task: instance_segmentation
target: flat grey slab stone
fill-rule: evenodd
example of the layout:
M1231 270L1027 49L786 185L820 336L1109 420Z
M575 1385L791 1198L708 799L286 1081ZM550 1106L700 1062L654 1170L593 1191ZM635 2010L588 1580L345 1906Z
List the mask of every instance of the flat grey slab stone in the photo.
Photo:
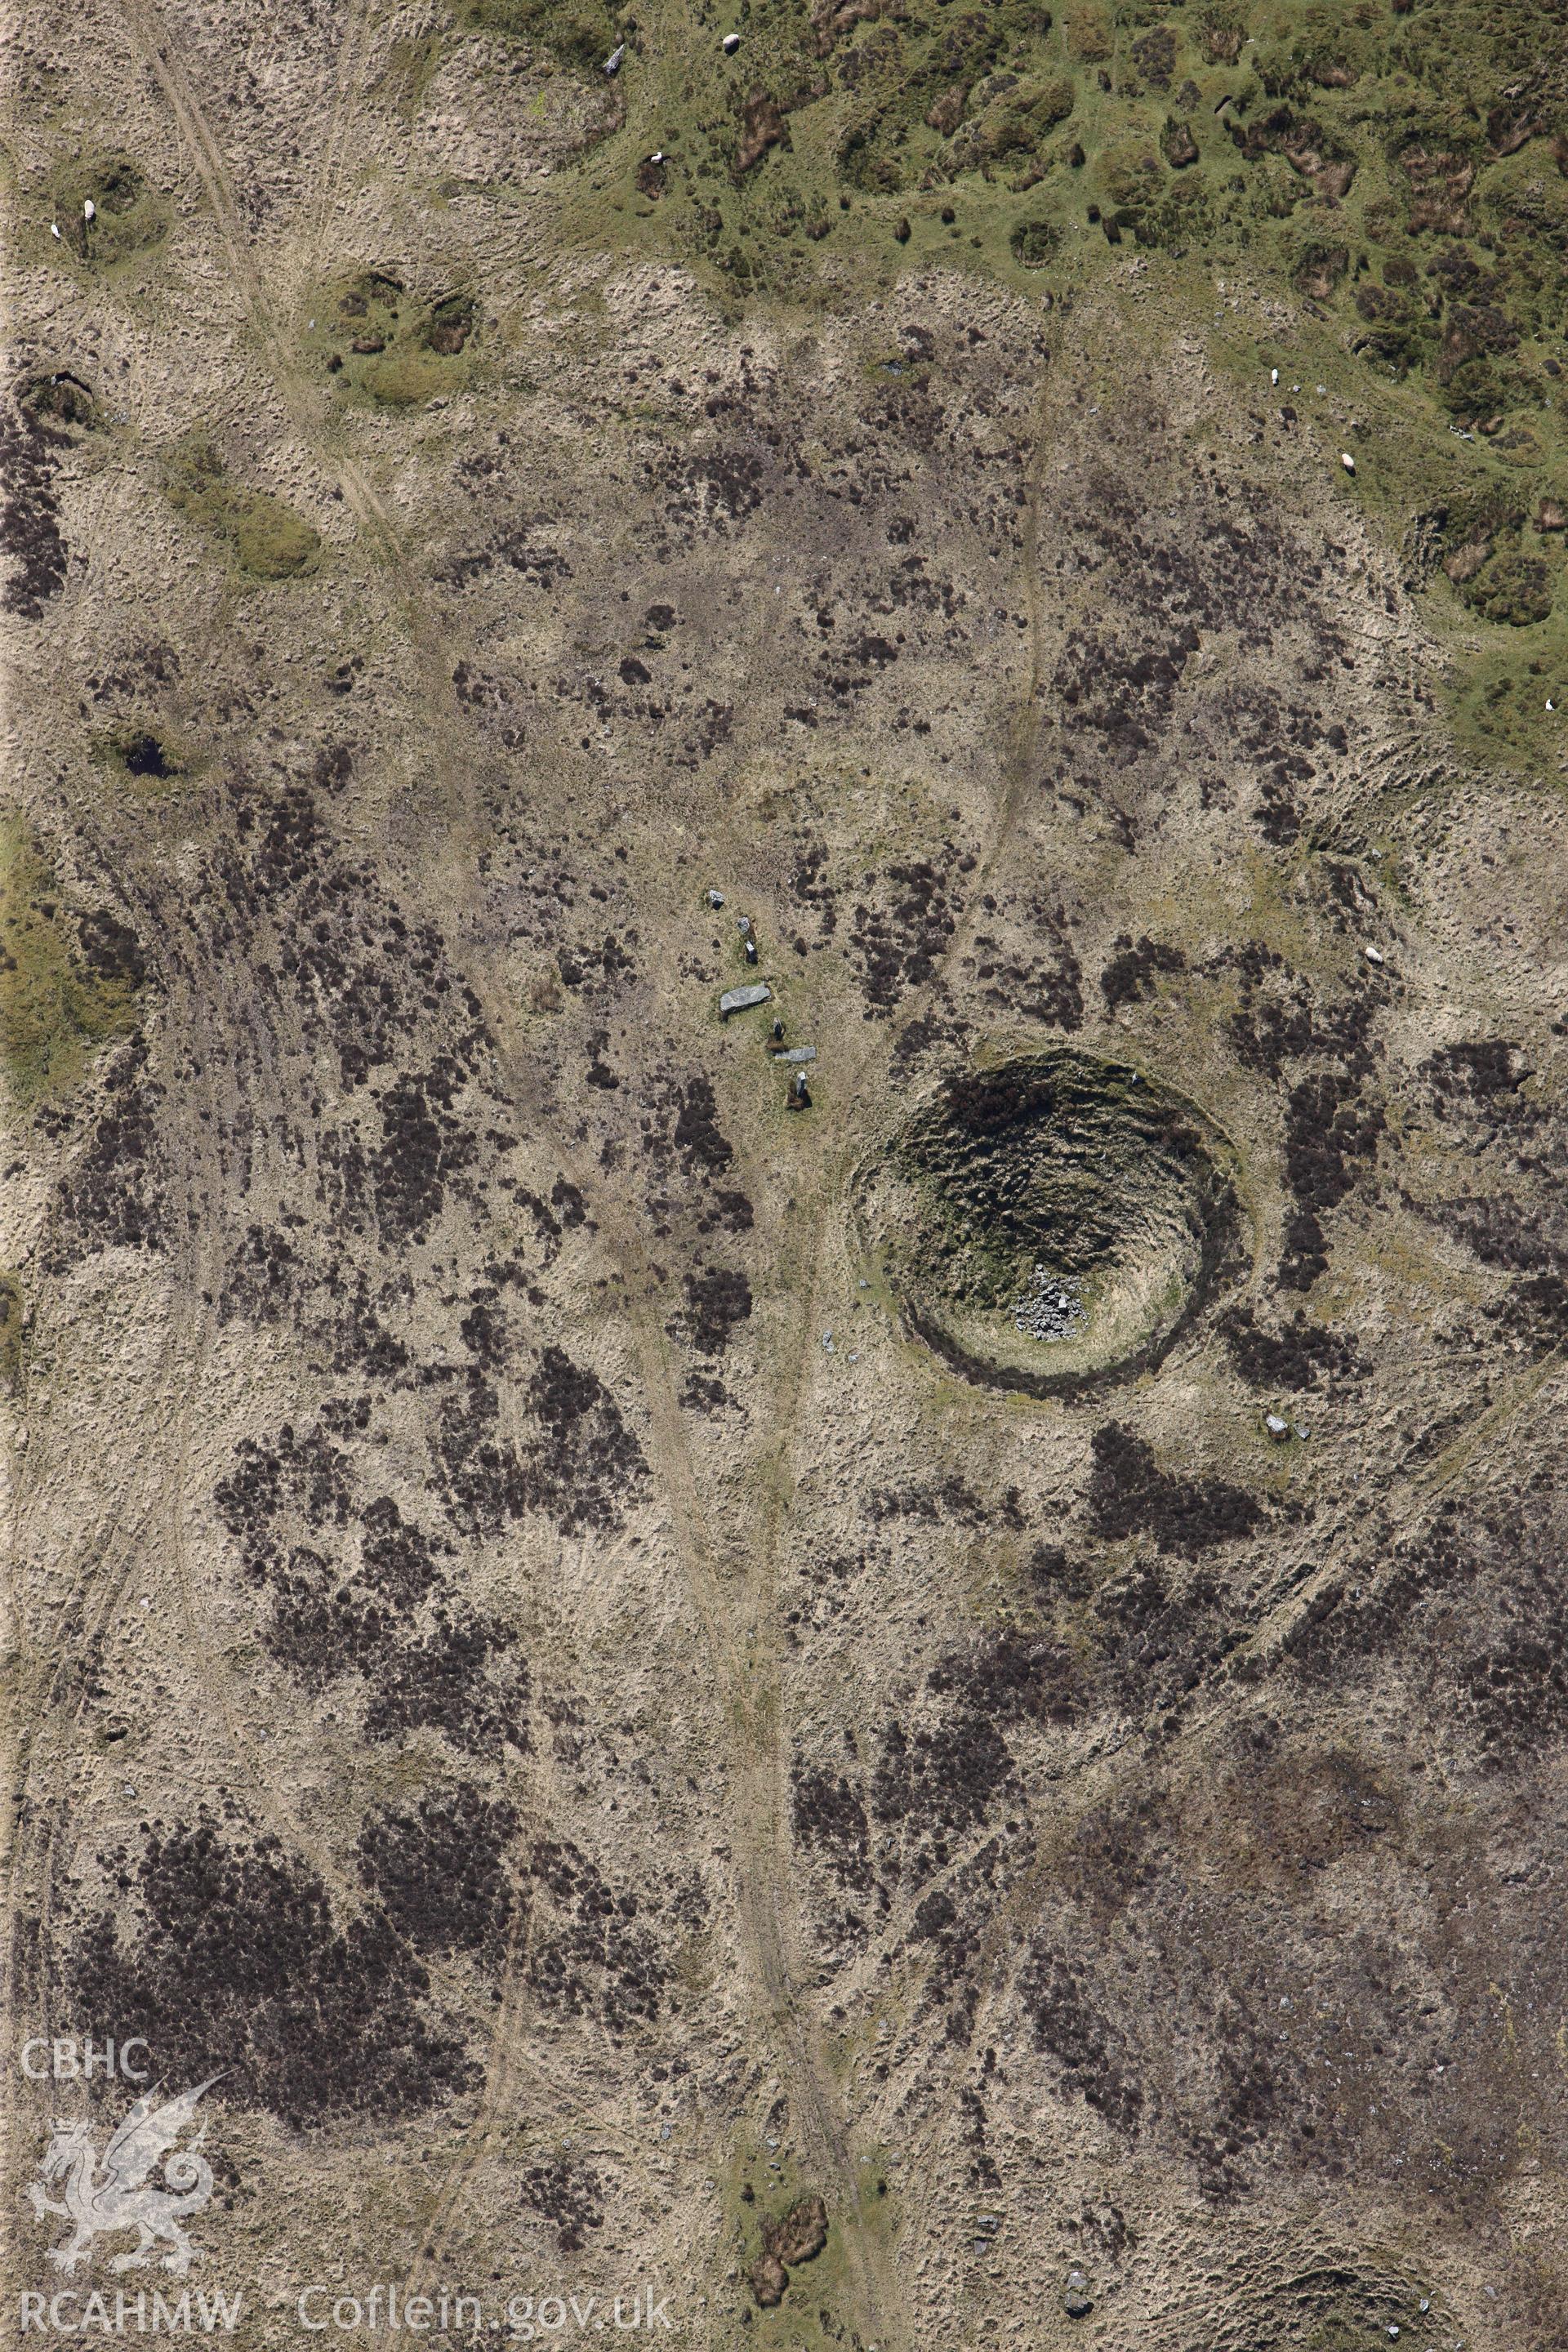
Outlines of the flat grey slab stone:
M726 1018L732 1013L749 1009L771 1000L771 990L767 984L760 982L735 988L724 992L720 998L719 1008L721 1017Z
M817 1049L814 1046L802 1046L794 1048L775 1051L771 1058L782 1064L805 1064L814 1062L817 1057Z

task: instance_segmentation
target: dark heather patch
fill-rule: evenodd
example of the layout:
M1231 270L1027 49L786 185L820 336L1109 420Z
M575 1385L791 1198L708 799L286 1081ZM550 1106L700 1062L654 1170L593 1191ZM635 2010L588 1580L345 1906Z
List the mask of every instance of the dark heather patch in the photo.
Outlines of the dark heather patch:
M587 1215L585 1197L579 1188L560 1174L552 1187L551 1202L558 1215L563 1231L575 1230L586 1224L593 1230L592 1223Z
M1141 753L1151 750L1169 728L1177 694L1188 663L1202 645L1199 630L1185 623L1169 626L1165 642L1154 646L1113 628L1073 628L1068 634L1051 684L1065 709L1067 729L1093 738L1122 765L1131 764Z
M1536 1274L1515 1283L1505 1298L1488 1311L1506 1336L1521 1338L1536 1350L1553 1348L1568 1337L1568 1284L1559 1273Z
M647 1195L656 1236L668 1237L677 1223L694 1223L697 1234L750 1231L753 1221L752 1206L743 1193L720 1184L735 1159L734 1149L719 1126L714 1089L707 1077L695 1074L682 1085L667 1085L647 1108L640 1121L642 1148L649 1166Z
M226 1323L241 1315L258 1326L276 1324L296 1310L298 1286L303 1275L302 1260L285 1234L277 1228L252 1223L232 1251L217 1306L219 1320Z
M530 1507L531 1485L521 1459L500 1430L499 1391L475 1365L462 1386L442 1401L433 1448L444 1505L452 1525L465 1537L481 1538L499 1534L508 1523L522 1516Z
M320 1428L299 1436L287 1425L271 1443L241 1442L235 1470L214 1491L220 1520L237 1545L247 1581L271 1598L261 1636L271 1656L308 1691L320 1694L353 1673L364 1678L366 1737L383 1741L418 1727L437 1729L468 1752L495 1755L508 1743L526 1749L529 1676L510 1629L481 1613L463 1611L449 1581L450 1541L405 1519L392 1497L360 1502L353 1464Z
M1122 1707L1178 1710L1245 1636L1246 1624L1228 1615L1222 1589L1207 1571L1200 1570L1181 1583L1159 1568L1145 1562L1104 1584L1095 1597L1087 1626L1108 1692Z
M1163 92L1168 89L1173 74L1176 56L1176 37L1167 26L1160 26L1132 40L1131 52L1133 62L1151 88Z
M1520 1761L1539 1745L1561 1739L1568 1727L1568 1596L1560 1591L1524 1622L1513 1616L1498 1628L1494 1638L1479 1647L1471 1643L1458 1666L1458 1695L1461 1710L1473 1721L1481 1750L1491 1764Z
M395 1930L423 1953L472 1952L492 1969L500 1965L515 1908L515 1888L506 1865L506 1853L518 1830L518 1814L506 1801L488 1800L475 1785L464 1782L426 1795L413 1812L384 1811L365 1820L355 1851L361 1876L376 1893Z
M1088 1581L1063 1562L1065 1573L1033 1577L1045 1624L1038 1627L1009 1626L982 1634L941 1657L928 1677L928 1690L1005 1731L1014 1725L1069 1726L1107 1711L1152 1715L1181 1708L1244 1637L1245 1624L1229 1617L1218 1582L1202 1569L1184 1579L1145 1561L1101 1584L1087 1612L1079 1605L1089 1595Z
M1315 2183L1376 2183L1402 2160L1440 2206L1474 2208L1518 2162L1517 2129L1537 2091L1525 2047L1543 2062L1563 2005L1562 1906L1532 1873L1515 1881L1485 1868L1485 1832L1470 1812L1402 1778L1395 1761L1323 1745L1321 1701L1292 1736L1261 1709L1232 1721L1230 1740L1167 1781L1159 1768L1078 1816L1053 1869L1048 1916L1026 1960L1018 1989L1039 2043L1063 2068L1061 2089L1184 2160L1205 2196L1226 2201L1278 2178L1282 2165ZM1502 2001L1515 2021L1517 2040L1490 2056L1482 2022ZM1325 1902L1342 1923L1353 1901L1359 1924L1344 1936L1324 1937ZM1280 2341L1260 2316L1236 2342ZM1390 1906L1389 1885L1421 1879L1403 1906Z
M728 533L731 527L750 516L761 503L770 467L759 452L743 446L718 447L694 453L670 453L646 464L644 479L657 491L665 529L683 546L691 547L702 532Z
M1450 1498L1419 1536L1394 1544L1386 1564L1375 1559L1356 1560L1300 1620L1286 1647L1298 1672L1314 1684L1346 1685L1369 1675L1402 1685L1417 1713L1443 1726L1443 1738L1494 1769L1519 1769L1568 1738L1568 1564L1563 1545L1559 1475L1554 1469L1534 1472L1517 1495L1484 1503Z
M980 936L975 940L975 976L984 986L984 1002L995 1009L1019 1013L1069 1034L1081 1029L1084 1015L1083 976L1062 908L1036 905L1029 910L1036 926L1053 942L1055 961L1051 966L1032 958L1017 961L1002 958L991 938Z
M1439 1195L1421 1197L1402 1187L1404 1202L1447 1234L1464 1243L1485 1265L1525 1276L1486 1311L1510 1335L1534 1348L1556 1344L1568 1322L1568 1134L1556 1102L1549 1096L1525 1091L1532 1072L1518 1045L1497 1038L1459 1044L1431 1056L1415 1074L1461 1189L1450 1192L1439 1181ZM1474 1192L1472 1170L1483 1177Z
M387 2118L428 2108L476 2085L480 2076L454 2029L425 2014L427 1975L380 1909L373 1906L344 1926L335 1921L325 1885L310 1866L269 1834L221 1826L205 1813L194 1823L153 1830L139 1862L119 1880L124 1900L89 1923L65 1958L62 1989L73 2013L111 2013L122 2036L142 2035L168 2079L191 2083L226 2068L233 2070L227 2091L268 2110L294 2130L356 2112Z
M826 843L810 835L797 835L794 845L795 861L788 884L795 903L814 914L821 941L831 939L837 927L837 891L828 877L829 856Z
M1185 1480L1160 1470L1148 1445L1122 1423L1110 1423L1095 1432L1092 1441L1094 1464L1089 1488L1089 1518L1097 1534L1112 1540L1144 1532L1153 1537L1159 1551L1191 1559L1210 1547L1250 1535L1267 1517L1256 1496L1222 1481Z
M421 1076L403 1076L388 1087L382 1101L383 1141L370 1165L375 1213L384 1241L394 1246L422 1240L444 1207L447 1183L474 1163L478 1143L451 1112L454 1087L440 1071Z
M900 1831L908 1855L889 1864L888 1876L907 1875L917 1885L950 1859L950 1842L983 1824L994 1801L1017 1786L1012 1754L997 1726L962 1706L933 1726L921 1726L909 1732L896 1718L879 1735L879 1753L871 1781L870 1811L878 1824Z
M247 1014L268 1024L281 1017L300 1033L301 1047L335 1062L343 1095L354 1095L376 1070L397 1065L426 1025L440 1032L443 1046L437 1067L408 1082L445 1114L453 1086L493 1068L493 1050L478 1000L452 970L442 934L427 922L408 920L372 870L343 856L331 834L332 790L313 769L266 792L238 781L232 789L234 840L216 851L206 953L227 966L239 961L255 999ZM445 1151L461 1147L432 1109ZM395 1094L385 1142L394 1143L400 1106ZM399 1195L395 1174L387 1169L389 1206Z
M1493 1193L1462 1194L1445 1200L1438 1208L1404 1196L1407 1204L1462 1241L1488 1265L1538 1277L1531 1296L1550 1312L1553 1292L1549 1278L1568 1263L1568 1222L1563 1214L1561 1186L1554 1185L1529 1200L1501 1198Z
M1462 1126L1506 1127L1510 1133L1531 1132L1543 1122L1542 1106L1520 1092L1531 1072L1521 1065L1521 1048L1500 1038L1453 1045L1422 1063L1416 1075L1424 1081L1435 1104L1448 1119Z
M956 1474L951 1474L939 1484L928 1486L913 1486L873 1489L868 1503L868 1517L877 1524L898 1519L911 1519L931 1526L947 1520L971 1528L995 1526L1020 1532L1026 1526L1018 1488L1009 1486L990 1504Z
M221 1520L238 1545L247 1576L258 1581L280 1556L291 1526L315 1534L327 1528L344 1528L350 1520L353 1472L349 1458L318 1428L297 1437L291 1425L285 1424L272 1444L243 1439L237 1447L237 1468L214 1490Z
M8 401L0 407L0 479L5 487L0 504L0 554L8 559L9 573L0 596L5 610L28 621L42 620L45 604L61 591L68 572L68 550L59 528L59 504L53 485L58 461L50 447L51 438L68 439L67 435L50 436L33 414L18 410Z
M1290 1198L1279 1280L1287 1289L1308 1290L1328 1266L1330 1252L1321 1220L1340 1205L1373 1165L1386 1122L1383 1109L1365 1091L1376 1064L1372 1030L1384 992L1371 981L1358 996L1320 1005L1304 976L1290 971L1279 955L1255 941L1224 951L1207 969L1237 977L1243 1003L1229 1024L1230 1038L1242 1063L1278 1083L1290 1062L1312 1065L1289 1088L1284 1113L1284 1177Z
M165 1167L158 1133L157 1117L164 1088L148 1075L147 1042L138 1034L109 1067L105 1082L108 1101L96 1120L85 1149L62 1183L44 1255L46 1272L65 1273L81 1258L116 1246L157 1251L168 1248L172 1234Z
M1251 1306L1239 1306L1221 1314L1217 1327L1235 1369L1253 1388L1290 1391L1306 1391L1356 1376L1364 1367L1352 1339L1308 1320L1304 1310L1298 1307L1293 1318L1272 1332L1259 1323Z
M1086 1969L1041 1937L1035 1942L1017 1980L1018 1995L1033 2027L1037 2045L1056 2059L1063 2070L1063 2090L1079 2096L1123 2137L1137 2137L1143 2118L1144 2093L1129 2063L1121 2035L1105 2013L1090 1985Z
M1386 1123L1381 1107L1365 1101L1358 1079L1342 1072L1325 1071L1305 1077L1293 1087L1288 1099L1285 1138L1285 1177L1296 1204L1286 1221L1279 1279L1287 1287L1307 1290L1328 1267L1328 1248L1321 1220L1340 1204L1374 1158Z
M577 2252L584 2247L587 2232L603 2227L602 2184L587 2162L559 2155L543 2163L527 2167L521 2174L519 2195L523 2209L553 2225L558 2252Z
M965 1032L961 1023L929 1014L907 1024L898 1034L893 1044L892 1061L895 1069L901 1076L910 1066L924 1058L932 1057L940 1047L963 1041Z
M887 867L886 881L891 892L874 905L858 901L854 909L850 950L861 970L867 1019L888 1018L907 991L930 982L954 930L961 898L950 899L943 876L973 870L974 859L959 857L952 843L948 843L941 870L927 859ZM864 882L868 888L877 878L868 873Z
M564 1534L574 1534L589 1528L608 1531L624 1524L623 1499L627 1490L647 1478L647 1460L634 1434L626 1428L615 1397L591 1370L574 1364L559 1347L546 1347L527 1391L527 1406L542 1433L529 1450L527 1467L530 1503L551 1513Z
M510 1320L496 1294L484 1295L478 1291L470 1293L470 1310L459 1325L458 1335L465 1348L473 1354L480 1367L489 1371L502 1370L510 1351Z
M1077 1602L1089 1597L1093 1588L1093 1572L1089 1563L1072 1557L1061 1547L1042 1544L1034 1549L1026 1564L1027 1583L1034 1597L1043 1603Z
M959 2107L964 2117L963 2140L972 2152L969 2172L970 2184L986 2195L1002 2188L1002 2177L994 2160L987 2149L986 2112L984 2098L973 2085L966 2085L959 2093Z
M551 1515L564 1533L618 1528L624 1521L623 1500L627 1489L647 1475L646 1460L612 1393L592 1371L573 1363L561 1348L543 1349L525 1395L538 1433L520 1454L500 1431L498 1391L475 1366L462 1390L443 1400L435 1445L442 1491L454 1526L470 1537L492 1536L531 1509Z
M1223 950L1205 969L1211 974L1234 977L1243 1002L1227 1026L1231 1041L1243 1065L1278 1081L1289 1062L1315 1060L1332 1066L1347 1079L1365 1080L1375 1067L1371 1032L1381 999L1373 982L1359 994L1325 1004L1319 1003L1308 980L1258 940Z
M1184 971L1186 959L1179 948L1152 941L1145 934L1134 945L1129 934L1118 935L1113 956L1100 973L1100 988L1108 1011L1115 1011L1121 1004L1138 1002L1153 993L1159 975Z
M868 1892L871 1882L868 1821L863 1798L844 1776L814 1770L797 1762L793 1772L793 1815L795 1839L802 1847L814 1851L841 1885L859 1892Z
M961 2045L970 2041L979 1996L976 1967L984 1965L987 1926L994 1917L1000 1864L1005 1849L1015 1869L1026 1867L1034 1847L1020 1822L1009 1822L1007 1840L993 1836L958 1864L944 1871L941 1884L922 1895L909 1916L909 1947L926 1969L921 2000L926 2011L945 2011L943 2039Z
M526 1978L539 2001L560 2015L594 2020L617 2037L630 2026L658 2019L671 1969L660 1949L652 1917L645 1924L644 1909L656 1917L660 1907L656 1899L646 1906L633 1891L615 1892L593 1861L571 1842L540 1842L532 1851L528 1872L533 1911L528 1943Z
M1009 1629L982 1639L972 1651L949 1654L931 1671L927 1685L935 1695L958 1696L984 1721L1005 1724L1021 1720L1067 1725L1080 1713L1089 1684L1086 1665L1066 1643L1049 1635L1034 1635Z
M686 1328L692 1345L704 1354L711 1356L724 1352L736 1328L752 1315L753 1300L750 1284L742 1272L714 1266L683 1278L686 1299Z
M84 963L96 978L136 990L142 987L149 978L150 966L147 953L137 933L105 909L89 909L78 916L76 927Z
M364 1718L365 1734L374 1740L391 1739L406 1731L426 1728L443 1732L454 1745L475 1755L499 1756L507 1744L524 1749L531 1744L524 1717L530 1682L526 1667L510 1656L515 1638L510 1628L484 1612L460 1613L445 1604L437 1604L432 1625L411 1639L388 1643L378 1657Z
M700 1170L715 1176L723 1173L733 1161L733 1149L718 1125L715 1094L710 1080L700 1076L690 1079L679 1096L673 1140L684 1173L689 1176Z

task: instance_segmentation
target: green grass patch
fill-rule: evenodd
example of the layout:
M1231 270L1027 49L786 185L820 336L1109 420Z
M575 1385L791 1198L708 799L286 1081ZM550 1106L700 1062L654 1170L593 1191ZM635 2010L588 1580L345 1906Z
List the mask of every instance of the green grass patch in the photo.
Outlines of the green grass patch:
M86 265L102 271L117 270L156 249L167 236L172 214L166 199L153 188L140 166L123 154L103 152L59 165L47 185L53 217L61 230L60 245ZM85 207L89 201L95 209L91 221L86 217Z
M216 452L207 443L197 441L184 445L165 457L163 489L171 505L186 520L224 542L241 573L257 582L276 582L312 572L319 562L321 544L316 530L282 500L269 493L242 488L232 481Z
M1471 757L1531 772L1562 776L1568 772L1568 629L1560 619L1513 645L1489 646L1473 660L1455 666L1447 699L1457 740Z
M458 0L458 26L529 45L602 93L605 58L626 40L609 128L556 182L568 246L673 257L691 268L729 318L757 303L827 304L940 263L1059 300L1143 248L1186 266L1167 286L1203 320L1218 275L1289 300L1289 351L1256 351L1266 401L1269 363L1302 385L1297 412L1353 449L1358 467L1340 493L1393 541L1413 543L1431 622L1456 647L1450 706L1461 740L1489 756L1546 758L1563 600L1563 538L1534 530L1539 502L1568 487L1568 22L1558 0L1192 0L1181 10L1142 0L901 0L898 11L773 0L667 24L645 45L610 0ZM321 296L308 346L349 396L392 411L416 405L468 382L480 323L410 295L394 273L369 273ZM1444 576L1471 510L1493 499L1501 516L1479 561ZM1242 333L1227 310L1210 338L1215 365L1243 373L1253 359L1221 348ZM429 45L412 44L395 65L407 93L435 67Z
M415 113L439 66L442 54L441 35L432 32L418 37L402 37L391 43L386 62L374 89L405 116Z
M854 2314L853 2267L846 2234L859 2231L890 2241L898 2222L893 2173L879 2151L857 2168L858 2210L844 2210L835 2203L827 2184L809 2176L786 2152L754 2144L731 2159L721 2179L724 2240L720 2252L742 2273L736 2290L742 2310L750 2315L746 2338L763 2352L822 2352L829 2346L841 2347ZM750 2281L765 2256L769 2238L778 2244L780 2225L805 2202L820 2194L826 2208L826 2236L820 2252L789 2269L781 2302L760 2305Z
M0 1053L13 1094L25 1109L69 1089L97 1048L132 1027L142 970L128 936L113 924L77 925L64 904L58 877L44 847L20 817L0 819Z
M1089 263L1104 245L1131 242L1253 262L1336 309L1336 327L1372 367L1420 375L1454 412L1540 394L1542 356L1524 339L1562 332L1567 185L1553 142L1568 115L1549 94L1525 106L1515 85L1543 92L1549 58L1568 89L1568 27L1547 0L1458 0L1396 17L1383 0L1331 8L1300 0L1243 8L1220 0L1186 16L1146 7L1070 6L1057 18L1032 0L910 0L895 13L760 0L740 20L741 48L726 59L713 23L666 39L657 56L630 48L616 89L627 106L621 185L599 147L572 208L582 236L679 249L742 299L808 289L827 254L897 271L900 220L919 234L910 200L946 197L970 215L963 241L985 272L1038 268L1014 233L1047 219ZM469 0L465 20L538 40L584 72L597 72L626 20L594 8L590 38L547 0ZM659 184L633 194L636 175L655 148L666 157ZM1505 325L1484 315L1504 279L1512 306ZM1019 205L1049 175L1048 201Z
M399 278L385 271L369 271L318 297L317 314L307 331L307 349L344 393L388 408L408 407L459 389L471 375L480 320L478 304L472 294L452 291L429 303L409 293Z
M76 443L89 434L102 428L104 420L94 394L87 384L68 372L59 371L36 376L20 393L20 405L47 438Z

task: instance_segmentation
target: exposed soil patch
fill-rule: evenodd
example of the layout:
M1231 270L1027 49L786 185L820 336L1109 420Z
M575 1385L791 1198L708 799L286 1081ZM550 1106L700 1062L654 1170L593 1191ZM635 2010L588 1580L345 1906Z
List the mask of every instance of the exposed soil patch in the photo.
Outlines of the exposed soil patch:
M788 2287L790 2270L815 2260L828 2242L826 2205L819 2195L801 2199L779 2219L763 2223L762 2251L746 2273L758 2305L766 2309L778 2305Z

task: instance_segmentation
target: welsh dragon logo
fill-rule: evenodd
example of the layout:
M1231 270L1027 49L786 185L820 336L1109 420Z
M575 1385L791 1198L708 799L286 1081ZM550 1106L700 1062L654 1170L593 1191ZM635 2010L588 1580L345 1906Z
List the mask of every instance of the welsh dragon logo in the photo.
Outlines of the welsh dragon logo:
M110 2137L100 2162L89 2121L57 2119L40 2168L41 2180L28 2187L37 2215L56 2214L74 2223L75 2234L68 2242L48 2249L49 2263L70 2275L98 2237L134 2230L140 2233L138 2245L111 2258L115 2273L149 2264L157 2241L172 2249L160 2258L165 2270L183 2277L198 2253L181 2225L185 2218L205 2209L213 2190L214 2174L203 2153L206 2122L188 2147L170 2155L216 2075L157 2106L157 2088L140 2098ZM64 2181L62 2200L48 2198L42 2182ZM153 2179L162 2158L162 2179Z

